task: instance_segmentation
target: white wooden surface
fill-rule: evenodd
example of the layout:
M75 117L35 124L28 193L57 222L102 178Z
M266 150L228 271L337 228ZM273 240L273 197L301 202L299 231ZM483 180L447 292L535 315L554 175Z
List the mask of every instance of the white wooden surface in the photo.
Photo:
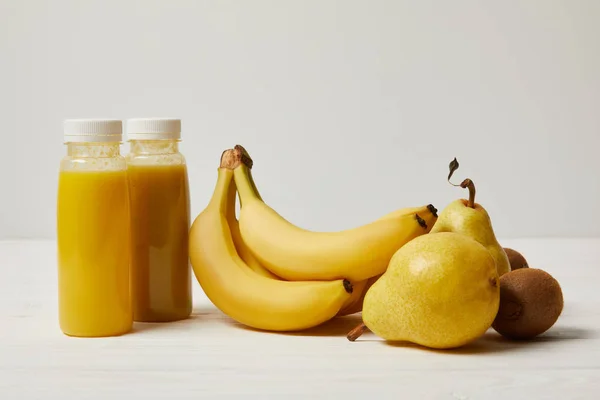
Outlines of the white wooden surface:
M531 265L545 269L556 277L562 285L566 303L563 315L552 329L531 343L506 342L492 330L474 344L457 351L433 351L413 346L391 346L369 334L351 344L344 336L359 320L359 316L344 317L303 335L272 334L245 329L224 316L208 302L195 281L195 307L192 319L171 324L136 324L134 332L123 337L100 339L78 339L65 337L57 326L55 242L0 242L0 399L109 399L113 398L170 399L254 398L343 399L363 397L401 399L596 399L600 390L600 240L551 239L503 241L525 252Z

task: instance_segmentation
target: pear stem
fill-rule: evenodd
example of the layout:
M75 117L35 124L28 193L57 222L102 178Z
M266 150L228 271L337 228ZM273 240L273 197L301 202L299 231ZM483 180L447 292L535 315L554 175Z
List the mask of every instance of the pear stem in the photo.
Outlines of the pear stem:
M365 324L361 323L347 334L347 338L348 340L353 342L363 334L369 330Z
M468 205L471 209L475 207L475 197L476 191L475 186L473 182L470 178L468 178L461 182L460 187L463 188L468 188L469 192L469 196Z
M470 178L466 178L466 179L462 181L460 185L457 185L451 182L450 180L454 172L459 168L459 163L455 157L449 164L449 174L447 178L448 182L455 187L460 186L462 188L468 188L469 192L469 196L468 205L471 209L475 207L475 196L476 192L474 183Z

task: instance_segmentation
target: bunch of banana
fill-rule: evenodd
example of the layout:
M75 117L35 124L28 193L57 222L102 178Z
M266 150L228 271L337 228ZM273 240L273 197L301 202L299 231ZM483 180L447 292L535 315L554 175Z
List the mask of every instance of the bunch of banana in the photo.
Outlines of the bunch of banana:
M340 232L311 232L292 225L266 204L260 195L251 174L252 160L244 148L239 145L223 152L217 174L217 183L208 205L192 223L189 241L190 259L196 279L211 302L225 314L242 324L258 329L274 331L298 331L319 325L337 316L352 314L361 310L364 294L385 270L393 254L402 246L414 238L429 232L437 218L436 210L432 205L397 210L367 225ZM235 210L237 195L240 200L240 214L238 222Z

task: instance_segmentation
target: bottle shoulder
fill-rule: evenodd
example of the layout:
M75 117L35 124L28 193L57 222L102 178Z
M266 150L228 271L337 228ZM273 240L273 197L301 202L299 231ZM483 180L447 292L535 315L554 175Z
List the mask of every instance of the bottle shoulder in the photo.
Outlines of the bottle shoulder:
M109 157L93 157L67 156L63 157L60 162L60 171L123 171L127 169L126 157L120 155Z
M157 154L146 154L128 153L125 157L127 164L140 165L151 165L155 166L166 165L186 165L186 159L182 153L176 152L177 153Z

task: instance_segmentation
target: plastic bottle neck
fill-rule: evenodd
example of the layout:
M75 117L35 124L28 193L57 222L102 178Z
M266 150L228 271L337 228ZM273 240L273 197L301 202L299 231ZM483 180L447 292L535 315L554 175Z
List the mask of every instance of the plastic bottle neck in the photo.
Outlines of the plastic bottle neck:
M138 155L145 155L168 154L174 154L179 152L179 140L130 140L130 153Z
M88 142L74 143L72 142L67 144L68 148L68 155L72 157L107 158L120 156L120 142L100 143L94 143Z

